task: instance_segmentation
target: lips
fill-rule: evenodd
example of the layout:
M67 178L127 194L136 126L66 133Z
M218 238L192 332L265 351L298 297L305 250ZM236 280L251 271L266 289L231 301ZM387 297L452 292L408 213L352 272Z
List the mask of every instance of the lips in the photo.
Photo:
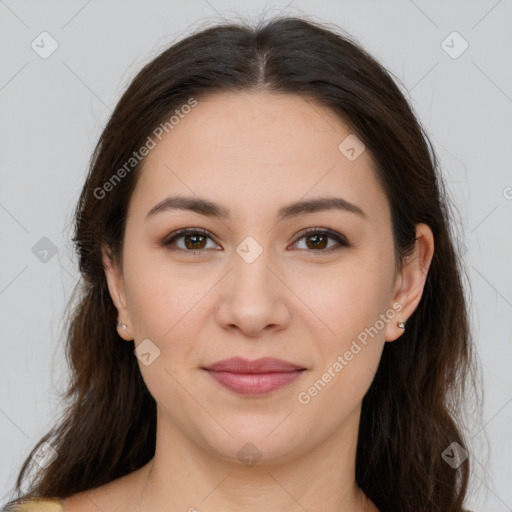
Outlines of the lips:
M258 359L252 361L241 357L233 357L235 358L224 359L206 367L204 369L212 371L219 371L235 373L251 374L272 373L289 372L306 369L305 368L280 359L265 357Z
M236 393L247 395L260 395L269 393L285 386L291 383L306 371L306 368L294 364L280 359L266 357L251 361L240 357L236 357L223 360L203 368L211 376L220 384L224 387Z

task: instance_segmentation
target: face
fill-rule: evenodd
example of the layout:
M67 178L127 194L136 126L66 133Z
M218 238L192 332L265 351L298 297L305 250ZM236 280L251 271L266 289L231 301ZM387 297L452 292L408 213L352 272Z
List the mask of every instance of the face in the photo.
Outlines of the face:
M152 149L146 159L129 206L123 250L122 269L113 267L105 257L110 292L122 320L129 328L119 334L141 347L140 371L158 406L158 420L216 456L237 462L241 449L250 441L263 459L284 460L301 455L357 423L360 405L376 371L385 342L395 340L401 333L396 320L407 320L421 298L423 272L420 264L396 273L389 204L377 180L371 154L357 145L349 128L329 110L299 96L268 93L216 94L203 99ZM219 383L204 367L236 355L250 360L266 357L278 358L304 368L285 386L260 394L234 391ZM213 202L224 215L214 215L211 211L164 207L149 215L149 211L171 195ZM321 198L340 199L354 206L350 208L286 208L295 203Z

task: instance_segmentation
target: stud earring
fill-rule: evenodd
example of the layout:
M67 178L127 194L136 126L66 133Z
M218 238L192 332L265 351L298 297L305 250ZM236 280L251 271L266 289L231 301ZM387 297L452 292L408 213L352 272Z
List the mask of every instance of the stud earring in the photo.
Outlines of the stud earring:
M406 325L406 322L404 321L397 321L397 326L402 329L405 329Z
M124 329L128 328L126 327L128 326L120 321L117 322L117 327L119 327L124 330Z

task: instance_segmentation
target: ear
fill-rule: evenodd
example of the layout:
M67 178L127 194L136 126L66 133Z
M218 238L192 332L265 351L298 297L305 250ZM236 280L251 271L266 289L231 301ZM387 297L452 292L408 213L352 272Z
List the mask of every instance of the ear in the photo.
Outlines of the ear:
M102 247L102 258L106 276L109 292L113 302L118 312L118 320L127 326L126 328L117 327L118 332L121 337L127 341L130 341L134 339L132 333L132 323L129 311L127 307L127 303L123 275L122 270L114 263L109 251L106 247Z
M397 326L397 321L406 321L412 315L419 303L423 293L424 287L434 252L434 239L432 231L428 225L421 223L416 225L416 239L414 251L404 263L401 271L395 280L394 295L392 303L399 302L403 307L397 314L394 320L386 325L386 341L390 342L394 341L403 334L404 330Z

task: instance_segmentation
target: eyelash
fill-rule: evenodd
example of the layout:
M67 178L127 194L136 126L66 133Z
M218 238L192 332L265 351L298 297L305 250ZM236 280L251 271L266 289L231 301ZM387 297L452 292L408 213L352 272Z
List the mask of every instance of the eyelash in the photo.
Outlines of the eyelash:
M320 228L312 227L301 232L293 244L295 244L303 238L313 235L327 236L335 241L340 245L322 250L305 250L308 252L315 254L329 253L351 245L344 236L328 228ZM202 228L184 228L174 232L164 240L163 245L171 251L183 251L194 255L198 255L206 251L206 249L197 251L172 247L170 246L174 241L187 235L193 235L198 234L205 237L211 238L210 233L206 230Z

